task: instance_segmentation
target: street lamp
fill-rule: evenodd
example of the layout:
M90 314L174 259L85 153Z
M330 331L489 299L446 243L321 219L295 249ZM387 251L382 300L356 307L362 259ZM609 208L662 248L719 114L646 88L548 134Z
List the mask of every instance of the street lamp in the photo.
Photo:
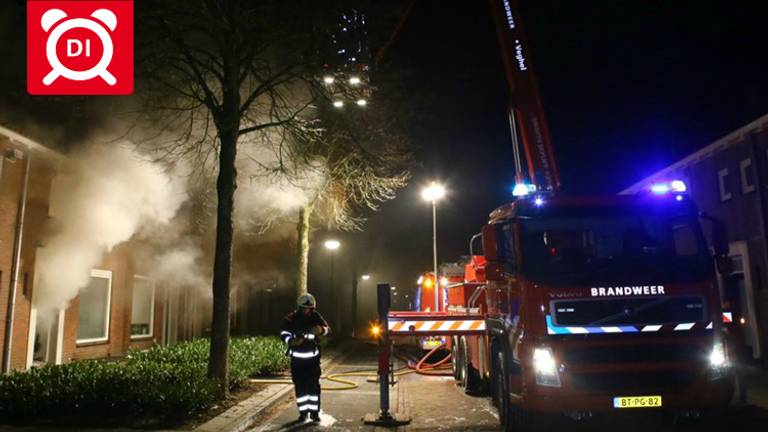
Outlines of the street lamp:
M336 297L337 297L336 292L334 285L334 259L335 251L338 250L341 244L338 240L333 239L329 239L324 242L324 246L330 253L330 286L332 301L333 304L336 309L335 319L334 325L336 329L335 331L340 331L340 309L337 304Z
M324 246L325 248L333 251L334 250L338 249L341 245L339 241L334 239L331 239L324 242Z
M433 217L433 265L435 282L438 280L437 255L437 243L436 220L436 204L438 200L444 197L446 192L444 186L440 185L433 181L430 186L423 189L422 194L423 199L432 203ZM439 285L435 284L435 306L434 311L439 312Z

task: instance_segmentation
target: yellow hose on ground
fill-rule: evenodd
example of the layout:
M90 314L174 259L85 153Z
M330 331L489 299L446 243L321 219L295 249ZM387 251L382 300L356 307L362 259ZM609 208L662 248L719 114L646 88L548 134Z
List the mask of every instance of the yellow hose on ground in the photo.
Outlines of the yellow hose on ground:
M321 376L321 380L325 380L337 383L342 385L330 387L321 386L321 390L326 391L332 391L351 390L359 388L359 384L354 381L341 378L344 377L365 377L368 382L378 382L378 370L374 369L369 370L360 370L337 373ZM449 366L444 364L450 359L450 355L443 359L433 364L425 364L428 357L446 344L442 344L434 348L425 355L417 362L416 367L412 369L406 366L394 371L394 376L397 377L414 373L431 376L444 375L453 375L449 373L444 373L439 370L448 368ZM293 384L292 380L288 379L250 379L249 381L253 383L268 384Z
M330 387L322 386L320 390L327 391L352 390L358 388L359 384L354 381L344 379L341 377L365 377L370 380L378 380L377 370L372 369L370 370L361 370L337 373L324 376L321 376L321 380L325 380L341 384L343 385ZM292 384L291 379L250 379L249 381L253 383L266 384ZM405 370L408 368L400 368L394 374L396 377L417 372L414 370Z

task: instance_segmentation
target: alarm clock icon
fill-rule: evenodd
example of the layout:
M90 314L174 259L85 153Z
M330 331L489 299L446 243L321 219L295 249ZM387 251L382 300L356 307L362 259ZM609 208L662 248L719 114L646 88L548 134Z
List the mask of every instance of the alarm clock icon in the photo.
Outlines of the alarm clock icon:
M40 24L46 33L50 31L46 44L46 57L52 69L42 80L44 85L49 86L60 77L75 81L86 81L98 77L105 81L108 85L113 86L118 82L115 76L107 70L113 58L114 50L111 34L117 26L117 17L113 12L107 9L98 9L91 14L91 18L73 18L67 19L67 14L59 9L50 9L42 15ZM103 49L101 58L97 64L91 68L83 71L76 71L64 66L57 56L57 45L62 35L66 32L77 28L83 28L91 31L100 39Z

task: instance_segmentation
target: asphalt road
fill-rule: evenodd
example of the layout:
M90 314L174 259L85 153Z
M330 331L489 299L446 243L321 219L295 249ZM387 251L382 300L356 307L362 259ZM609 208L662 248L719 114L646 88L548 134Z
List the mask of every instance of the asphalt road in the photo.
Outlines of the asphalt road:
M410 374L402 377L392 392L391 405L412 415L412 424L397 429L403 431L498 431L499 427L497 415L488 398L466 396L461 388L457 387L451 377L432 377ZM625 414L613 413L578 422L559 415L536 418L535 431L604 431L608 432L653 431L763 431L768 423L768 410L750 404L738 408L734 407L719 417L708 417L695 423L675 424L668 415L650 412ZM293 397L279 404L261 417L251 432L317 430L348 431L369 431L386 429L363 425L362 418L365 414L378 412L378 384L367 382L365 377L347 377L358 384L358 388L352 390L324 391L322 395L322 412L320 424L296 423L297 413ZM337 363L324 373L336 373L363 370L376 370L376 347L356 345ZM339 384L324 382L324 386L336 386Z

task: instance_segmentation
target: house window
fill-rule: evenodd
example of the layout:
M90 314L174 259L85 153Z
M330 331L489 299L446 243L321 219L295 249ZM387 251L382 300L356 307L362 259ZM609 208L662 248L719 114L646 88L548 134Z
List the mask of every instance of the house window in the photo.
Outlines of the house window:
M153 327L155 292L153 281L149 278L136 275L133 280L133 293L131 319L131 338L151 337L153 334Z
M721 201L726 201L731 199L732 195L726 190L725 180L728 175L728 170L729 169L725 168L718 171L718 181L720 196Z
M110 305L111 295L111 279L112 275L111 271L97 270L92 270L89 285L79 293L79 313L76 343L103 342L109 340Z
M745 194L755 191L755 187L753 179L752 167L752 163L751 159L745 159L740 162L740 172L742 193Z

